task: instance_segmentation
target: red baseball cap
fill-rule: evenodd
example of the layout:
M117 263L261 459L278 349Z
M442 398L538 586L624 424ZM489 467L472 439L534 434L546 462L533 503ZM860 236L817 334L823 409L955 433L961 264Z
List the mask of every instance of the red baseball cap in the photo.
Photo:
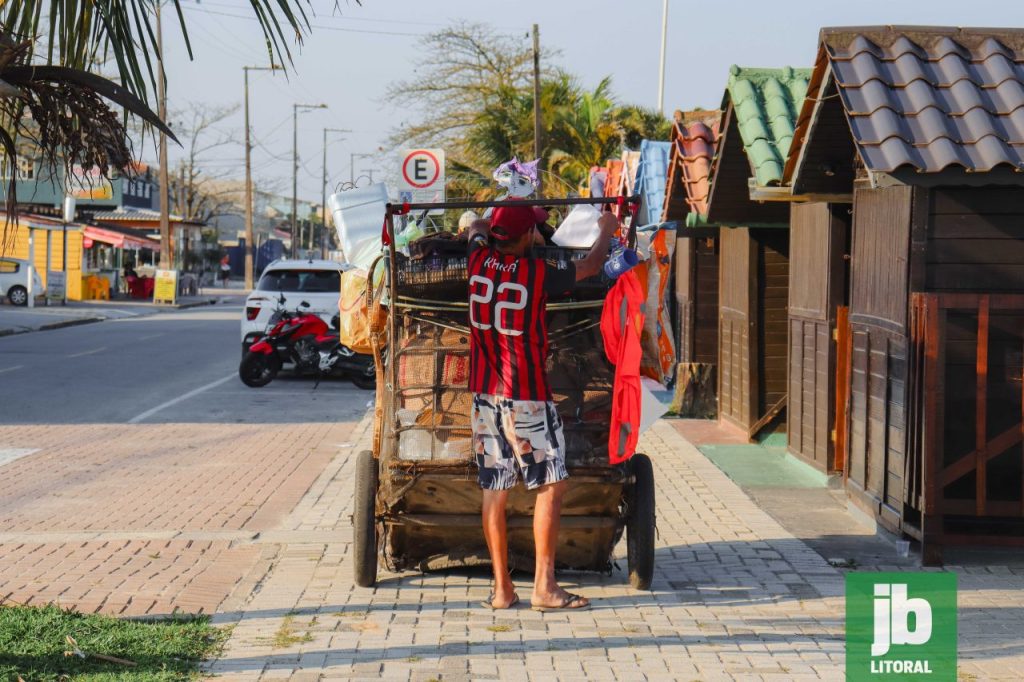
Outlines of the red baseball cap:
M538 223L546 222L548 216L547 211L540 207L507 204L497 207L494 211L491 218L492 234L496 240L503 241L519 239Z

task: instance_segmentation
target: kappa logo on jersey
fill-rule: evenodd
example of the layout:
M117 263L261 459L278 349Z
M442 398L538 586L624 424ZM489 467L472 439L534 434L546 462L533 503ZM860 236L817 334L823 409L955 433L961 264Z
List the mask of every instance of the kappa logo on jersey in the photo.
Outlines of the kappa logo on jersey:
M495 270L499 272L515 272L518 265L518 261L514 261L510 263L502 263L494 257L489 257L484 262L484 267L488 269Z

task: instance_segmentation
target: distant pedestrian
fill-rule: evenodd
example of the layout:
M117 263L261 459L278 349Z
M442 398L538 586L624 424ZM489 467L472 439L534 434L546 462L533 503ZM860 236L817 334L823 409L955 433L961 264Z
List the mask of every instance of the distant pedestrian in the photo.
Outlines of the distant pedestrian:
M220 262L220 275L223 287L228 289L229 283L231 271L230 260L228 255L224 255Z

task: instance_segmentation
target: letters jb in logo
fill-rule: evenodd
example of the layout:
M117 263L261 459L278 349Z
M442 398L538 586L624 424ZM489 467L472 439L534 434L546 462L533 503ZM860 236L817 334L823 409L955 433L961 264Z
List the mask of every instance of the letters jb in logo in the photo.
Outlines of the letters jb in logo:
M847 679L856 682L862 680L956 680L956 575L944 573L851 573L846 576L846 665Z

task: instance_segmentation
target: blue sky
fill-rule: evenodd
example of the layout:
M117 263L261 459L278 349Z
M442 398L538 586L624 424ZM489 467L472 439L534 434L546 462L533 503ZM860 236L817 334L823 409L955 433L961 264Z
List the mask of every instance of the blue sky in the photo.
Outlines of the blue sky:
M323 127L353 129L346 139L329 144L329 186L349 178L349 154L375 152L393 126L415 116L415 102L384 102L382 97L388 82L411 77L420 57L418 37L458 19L488 23L527 42L531 24L540 24L542 49L552 46L562 51L556 62L591 85L610 74L618 100L654 107L657 100L662 0L519 0L513 3L488 0L362 0L362 5L339 0L340 11L334 11L334 0L312 0L314 29L295 53L289 74L251 73L250 80L255 137L254 172L259 179L276 179L282 192L291 193L292 103L327 103L328 109L299 115L299 195L319 201ZM697 107L714 108L720 102L729 66L810 66L815 56L818 29L822 26L894 24L1024 27L1024 4L1007 0L865 0L837 2L800 0L700 2L669 0L665 111ZM242 100L242 66L268 63L258 28L254 20L230 15L251 15L247 0L183 0L196 60L189 62L183 43L166 23L170 110L184 108L190 101L229 106ZM357 159L356 174L372 166L376 178L393 171L399 161L390 149L372 159ZM223 147L217 166L242 176L243 147ZM221 125L241 138L242 112ZM154 160L151 147L144 154Z

